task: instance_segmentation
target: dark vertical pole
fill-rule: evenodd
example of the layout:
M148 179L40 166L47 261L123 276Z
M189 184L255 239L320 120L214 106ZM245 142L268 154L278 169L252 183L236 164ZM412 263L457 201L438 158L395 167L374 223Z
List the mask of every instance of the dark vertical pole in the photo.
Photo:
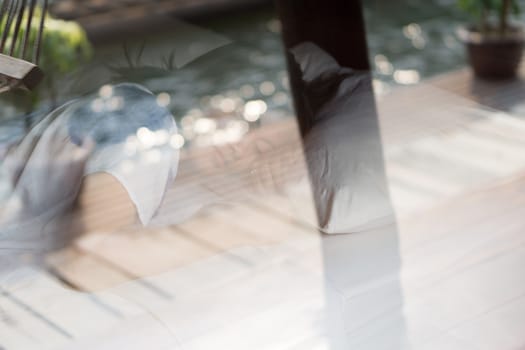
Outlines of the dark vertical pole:
M291 56L288 50L298 44L307 41L313 42L330 54L342 66L360 70L370 70L362 8L360 0L276 0L279 14L283 28L283 38L286 50L292 90L296 110L301 130L303 134L312 127L312 119L305 107L301 75L296 63Z
M359 88L351 91L338 90L346 94L348 103L341 103L342 98L333 100L329 97L326 102L330 104L332 114L327 113L316 116L319 123L315 124L310 95L302 79L302 74L289 49L309 40L328 53L343 67L364 71L370 71L363 16L360 0L276 0L282 24L292 90L298 120L302 134L315 137L305 137L305 154L312 185L312 192L321 225L328 221L338 224L338 220L343 220L363 210L372 222L375 210L391 207L388 195L372 200L373 195L364 200L358 202L359 192L363 197L388 187L382 156L382 147L377 113L370 74L357 74L349 79L361 79ZM337 232L346 234L324 236L321 245L326 282L325 329L330 350L344 350L359 348L361 344L368 348L404 349L409 347L403 312L403 299L399 273L401 269L398 235L393 210L391 224L374 226L373 222L366 229L343 232L346 228L336 228ZM374 175L375 180L368 182L359 179L359 167ZM360 120L361 127L356 127L355 120ZM352 196L345 195L345 190L352 191ZM385 289L390 294L385 298ZM339 207L336 212L331 211L335 207Z

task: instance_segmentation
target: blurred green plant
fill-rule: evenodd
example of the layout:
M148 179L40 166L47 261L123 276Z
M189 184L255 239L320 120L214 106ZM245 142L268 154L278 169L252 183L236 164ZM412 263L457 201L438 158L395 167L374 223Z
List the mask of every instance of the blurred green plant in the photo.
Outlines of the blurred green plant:
M520 14L520 5L517 0L458 0L457 2L460 9L476 17L477 23L474 29L486 35L496 33L503 36L510 32L512 28L509 18L511 14Z
M85 64L92 58L93 50L85 32L79 24L73 21L66 21L53 18L47 14L45 21L45 26L41 49L39 65L45 75L40 85L33 91L15 90L3 95L2 98L12 104L20 111L27 114L33 111L41 100L47 100L53 108L57 105L57 85L61 79L66 79L68 74ZM28 57L33 57L32 52L37 35L42 12L38 7L35 11L30 30L28 49L29 53ZM25 35L26 28L22 28L19 37ZM9 33L8 45L12 39L13 33ZM15 51L15 57L19 54ZM19 46L17 50L22 50Z

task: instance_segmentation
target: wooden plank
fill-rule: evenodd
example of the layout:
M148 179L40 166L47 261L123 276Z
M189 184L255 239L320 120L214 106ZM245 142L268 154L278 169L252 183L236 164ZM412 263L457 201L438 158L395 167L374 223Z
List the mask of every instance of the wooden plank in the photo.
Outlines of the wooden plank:
M29 62L16 58L0 54L0 76L6 77L11 84L13 80L22 87L29 89L33 89L39 84L43 77L43 72L35 65Z
M47 348L55 348L66 345L68 339L62 334L57 332L47 324L43 322L26 310L7 298L6 296L0 295L0 332L0 345L7 349L34 349L38 347Z
M150 230L136 232L123 230L119 232L107 233L93 233L77 241L76 246L81 247L83 254L100 257L116 266L122 271L128 271L129 277L139 278L157 274L180 267L215 253L211 248L198 243L171 229ZM122 282L116 279L115 283Z
M525 64L522 64L517 78L500 81L485 80L474 77L469 68L466 68L440 75L427 81L427 83L444 90L463 97L489 107L505 111L511 111L514 106L524 100L525 96Z
M101 230L110 231L125 227L129 227L137 222L137 216L135 207L125 189L116 178L106 173L98 173L89 176L84 179L81 192L75 208L72 214L72 234L79 235L88 232L96 232Z
M57 274L71 285L80 290L91 292L103 290L107 289L112 286L124 283L130 280L130 276L123 273L122 271L115 269L96 258L76 249L72 248L63 250L49 255L46 260L49 265L52 266L53 272Z
M103 329L116 325L118 318L92 303L86 294L73 291L65 288L48 275L36 270L26 272L18 282L4 285L5 295L14 303L23 308L57 334L62 336L66 340L70 340L77 336L93 334ZM89 319L96 319L98 322L85 322L85 319L78 317L79 313ZM73 309L77 312L69 312Z

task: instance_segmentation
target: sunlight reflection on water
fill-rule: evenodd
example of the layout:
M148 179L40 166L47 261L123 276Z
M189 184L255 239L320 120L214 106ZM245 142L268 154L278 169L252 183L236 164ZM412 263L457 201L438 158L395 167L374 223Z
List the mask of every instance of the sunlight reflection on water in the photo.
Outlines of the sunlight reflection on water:
M289 93L289 84L280 35L281 25L272 12L263 10L240 16L206 22L202 26L231 40L233 44L217 49L180 69L162 69L158 67L140 67L140 62L134 67L123 66L117 75L105 73L104 78L111 77L111 83L118 81L132 81L145 86L155 94L158 105L169 109L181 126L181 139L174 143L186 147L235 140L244 135L246 126L255 127L286 117L293 116L292 102ZM433 0L427 1L405 0L392 3L371 0L364 3L368 41L374 76L374 85L378 94L388 93L392 86L414 84L430 76L460 67L464 64L463 49L455 34L455 29L463 20L457 11L453 2L448 0ZM131 54L135 54L145 40L144 55L161 59L163 54L159 48L172 49L172 38L170 32L160 36L141 38L128 42ZM99 97L92 102L91 109L97 113L120 110L123 102L113 95L111 85L102 82L98 92ZM104 67L109 62L118 62L124 60L121 42L96 49L97 58L94 65ZM202 51L201 42L196 41L188 48L194 51ZM230 128L230 121L249 123L240 128ZM4 106L8 103L1 101L0 109L8 111ZM12 124L23 129L23 121ZM11 110L5 115L14 115ZM14 131L10 135L22 134Z

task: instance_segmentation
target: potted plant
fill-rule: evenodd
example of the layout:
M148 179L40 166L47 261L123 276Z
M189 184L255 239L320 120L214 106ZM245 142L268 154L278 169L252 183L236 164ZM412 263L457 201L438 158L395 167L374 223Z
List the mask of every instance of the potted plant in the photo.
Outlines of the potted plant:
M524 44L524 32L521 26L511 22L511 14L517 14L521 11L517 0L458 0L459 7L463 10L476 18L476 22L459 30L460 36L466 46L469 62L476 76L484 78L495 79L510 78L515 76L521 61Z

